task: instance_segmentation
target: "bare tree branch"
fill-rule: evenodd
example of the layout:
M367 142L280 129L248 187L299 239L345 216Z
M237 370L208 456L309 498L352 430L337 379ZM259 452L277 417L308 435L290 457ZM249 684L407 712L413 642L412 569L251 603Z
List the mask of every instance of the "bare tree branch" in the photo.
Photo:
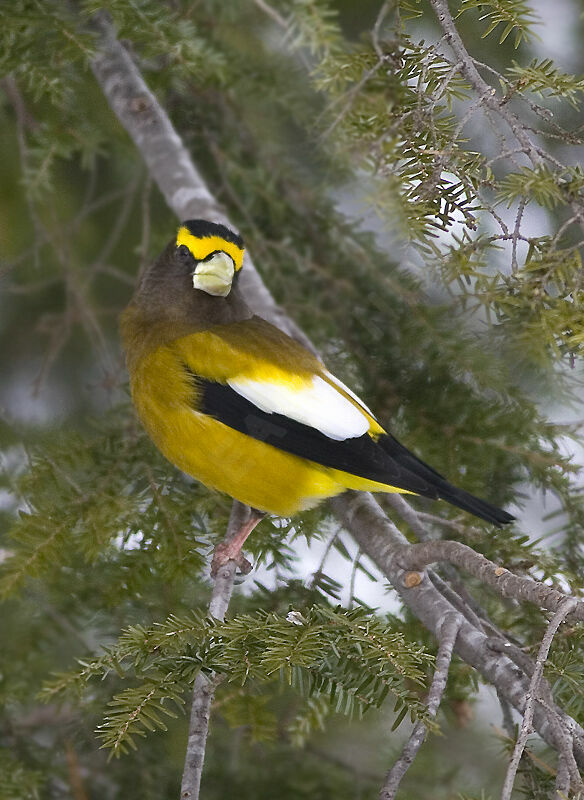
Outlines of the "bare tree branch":
M523 753L532 724L537 697L545 663L554 637L561 624L577 605L577 599L566 597L550 621L538 652L535 669L530 682L526 700L522 724L505 778L501 796L501 800L511 800L511 795L515 778L521 757ZM558 772L564 784L565 780L564 771L559 769Z
M431 574L431 579L437 587L457 609L479 628L487 629L498 635L502 635L488 617L487 613L476 601L465 587L456 569L449 564L442 569L449 583L444 581L437 575ZM421 541L434 541L430 531L423 522L426 521L432 523L451 522L434 515L421 513L412 508L403 497L397 494L383 495L381 502L382 506L389 506L393 508ZM454 523L456 532L469 534L469 528Z
M494 589L504 597L527 601L553 612L563 606L566 595L544 584L525 577L519 576L496 564L463 543L447 540L434 540L408 545L397 556L398 562L404 569L418 571L435 562L446 561L463 569ZM584 602L576 602L571 612L574 619L584 622Z
M216 687L222 676L214 675L207 677L200 671L195 680L189 726L189 732L181 788L181 800L198 800L207 739L211 705ZM233 588L236 565L235 561L231 560L219 568L215 576L212 595L209 605L209 614L216 619L223 621L228 608ZM251 512L248 507L234 500L226 534L222 542L228 543L240 529Z
M333 509L366 555L370 557L395 588L403 602L438 640L443 619L450 613L459 611L434 584L432 572L416 573L418 581L407 580L412 573L398 565L398 556L409 543L394 524L387 518L378 504L370 495L348 492L332 501ZM523 713L530 680L523 669L519 669L506 650L514 645L504 639L494 659L493 639L465 617L456 640L455 652L482 675L513 708ZM573 737L574 754L579 765L584 767L584 729L553 703L553 710ZM534 711L534 726L543 739L554 749L558 747L550 714L539 704Z
M559 711L553 700L551 687L543 675L539 682L538 699L543 709L547 712L553 737L558 754L558 782L555 791L563 791L561 784L564 767L568 770L568 784L572 783L574 789L584 793L584 787L574 755L574 743L570 721L563 716L563 712ZM531 679L534 675L536 664L521 648L514 644L501 638L489 639L488 645L494 652L503 653L509 657ZM511 740L515 738L514 725L509 714L504 724ZM506 701L499 695L504 714Z
M456 639L462 620L459 614L452 613L445 618L441 627L439 648L437 653L435 669L427 700L427 706L430 717L435 717L437 713L446 684L454 647ZM380 800L394 800L401 781L403 777L415 758L426 737L427 727L423 722L419 721L415 726L398 760L388 772L380 794Z

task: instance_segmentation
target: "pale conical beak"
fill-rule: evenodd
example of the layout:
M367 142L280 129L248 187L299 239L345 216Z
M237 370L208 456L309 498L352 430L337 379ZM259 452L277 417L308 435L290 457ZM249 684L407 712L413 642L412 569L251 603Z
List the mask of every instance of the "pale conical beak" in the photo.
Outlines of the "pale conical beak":
M199 263L193 275L193 287L201 290L211 295L223 297L227 296L230 292L235 271L233 261L230 256L224 253L218 253L207 261Z

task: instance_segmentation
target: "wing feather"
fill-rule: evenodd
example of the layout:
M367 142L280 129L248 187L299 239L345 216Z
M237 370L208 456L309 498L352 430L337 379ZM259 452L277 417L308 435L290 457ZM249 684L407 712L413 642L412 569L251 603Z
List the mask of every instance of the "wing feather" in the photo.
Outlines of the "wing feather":
M253 438L280 449L324 466L343 471L373 481L431 497L436 497L436 492L426 481L411 473L392 459L367 433L343 440L333 439L315 428L281 414L265 411L227 385L205 379L191 373L194 389L193 410L213 417L220 422Z
M311 379L303 381L292 381L285 383L264 379L258 380L242 377L227 380L227 384L237 393L252 403L259 409L269 414L279 414L315 429L334 440L340 441L361 436L369 431L369 422L366 416L342 394L318 375L314 375Z
M327 370L322 362L298 343L259 317L193 334L175 342L174 351L193 384L192 410L210 415L224 424L249 436L310 461L396 488L433 498L440 497L455 505L495 524L504 524L513 519L508 513L455 487L386 432L366 405L344 384Z

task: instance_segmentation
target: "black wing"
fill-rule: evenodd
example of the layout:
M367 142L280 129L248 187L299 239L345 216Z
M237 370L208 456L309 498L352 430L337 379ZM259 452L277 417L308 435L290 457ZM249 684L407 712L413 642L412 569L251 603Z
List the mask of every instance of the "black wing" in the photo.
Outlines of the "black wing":
M328 467L349 472L354 475L434 498L438 495L425 480L410 473L387 454L368 434L340 441L332 439L318 430L281 414L264 412L250 401L240 395L228 385L208 380L195 375L191 372L196 388L196 408L232 428L284 451Z
M328 467L345 471L357 476L435 499L440 498L487 521L499 526L513 521L514 517L501 509L452 485L440 474L409 451L392 436L387 434L373 438L367 434L339 441L332 439L316 429L280 414L264 412L229 386L196 376L185 366L196 387L197 409L236 430L279 449Z

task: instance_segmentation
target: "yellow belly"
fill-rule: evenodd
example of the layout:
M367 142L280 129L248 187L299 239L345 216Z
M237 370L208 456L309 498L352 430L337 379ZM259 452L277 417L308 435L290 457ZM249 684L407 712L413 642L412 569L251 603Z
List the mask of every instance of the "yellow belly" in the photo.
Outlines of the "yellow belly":
M193 390L177 367L173 355L162 349L143 361L133 372L131 386L134 404L149 435L166 458L180 469L208 486L224 492L253 507L282 516L288 516L315 505L324 498L336 495L347 489L390 492L401 490L326 467L283 451L239 432L192 408Z

